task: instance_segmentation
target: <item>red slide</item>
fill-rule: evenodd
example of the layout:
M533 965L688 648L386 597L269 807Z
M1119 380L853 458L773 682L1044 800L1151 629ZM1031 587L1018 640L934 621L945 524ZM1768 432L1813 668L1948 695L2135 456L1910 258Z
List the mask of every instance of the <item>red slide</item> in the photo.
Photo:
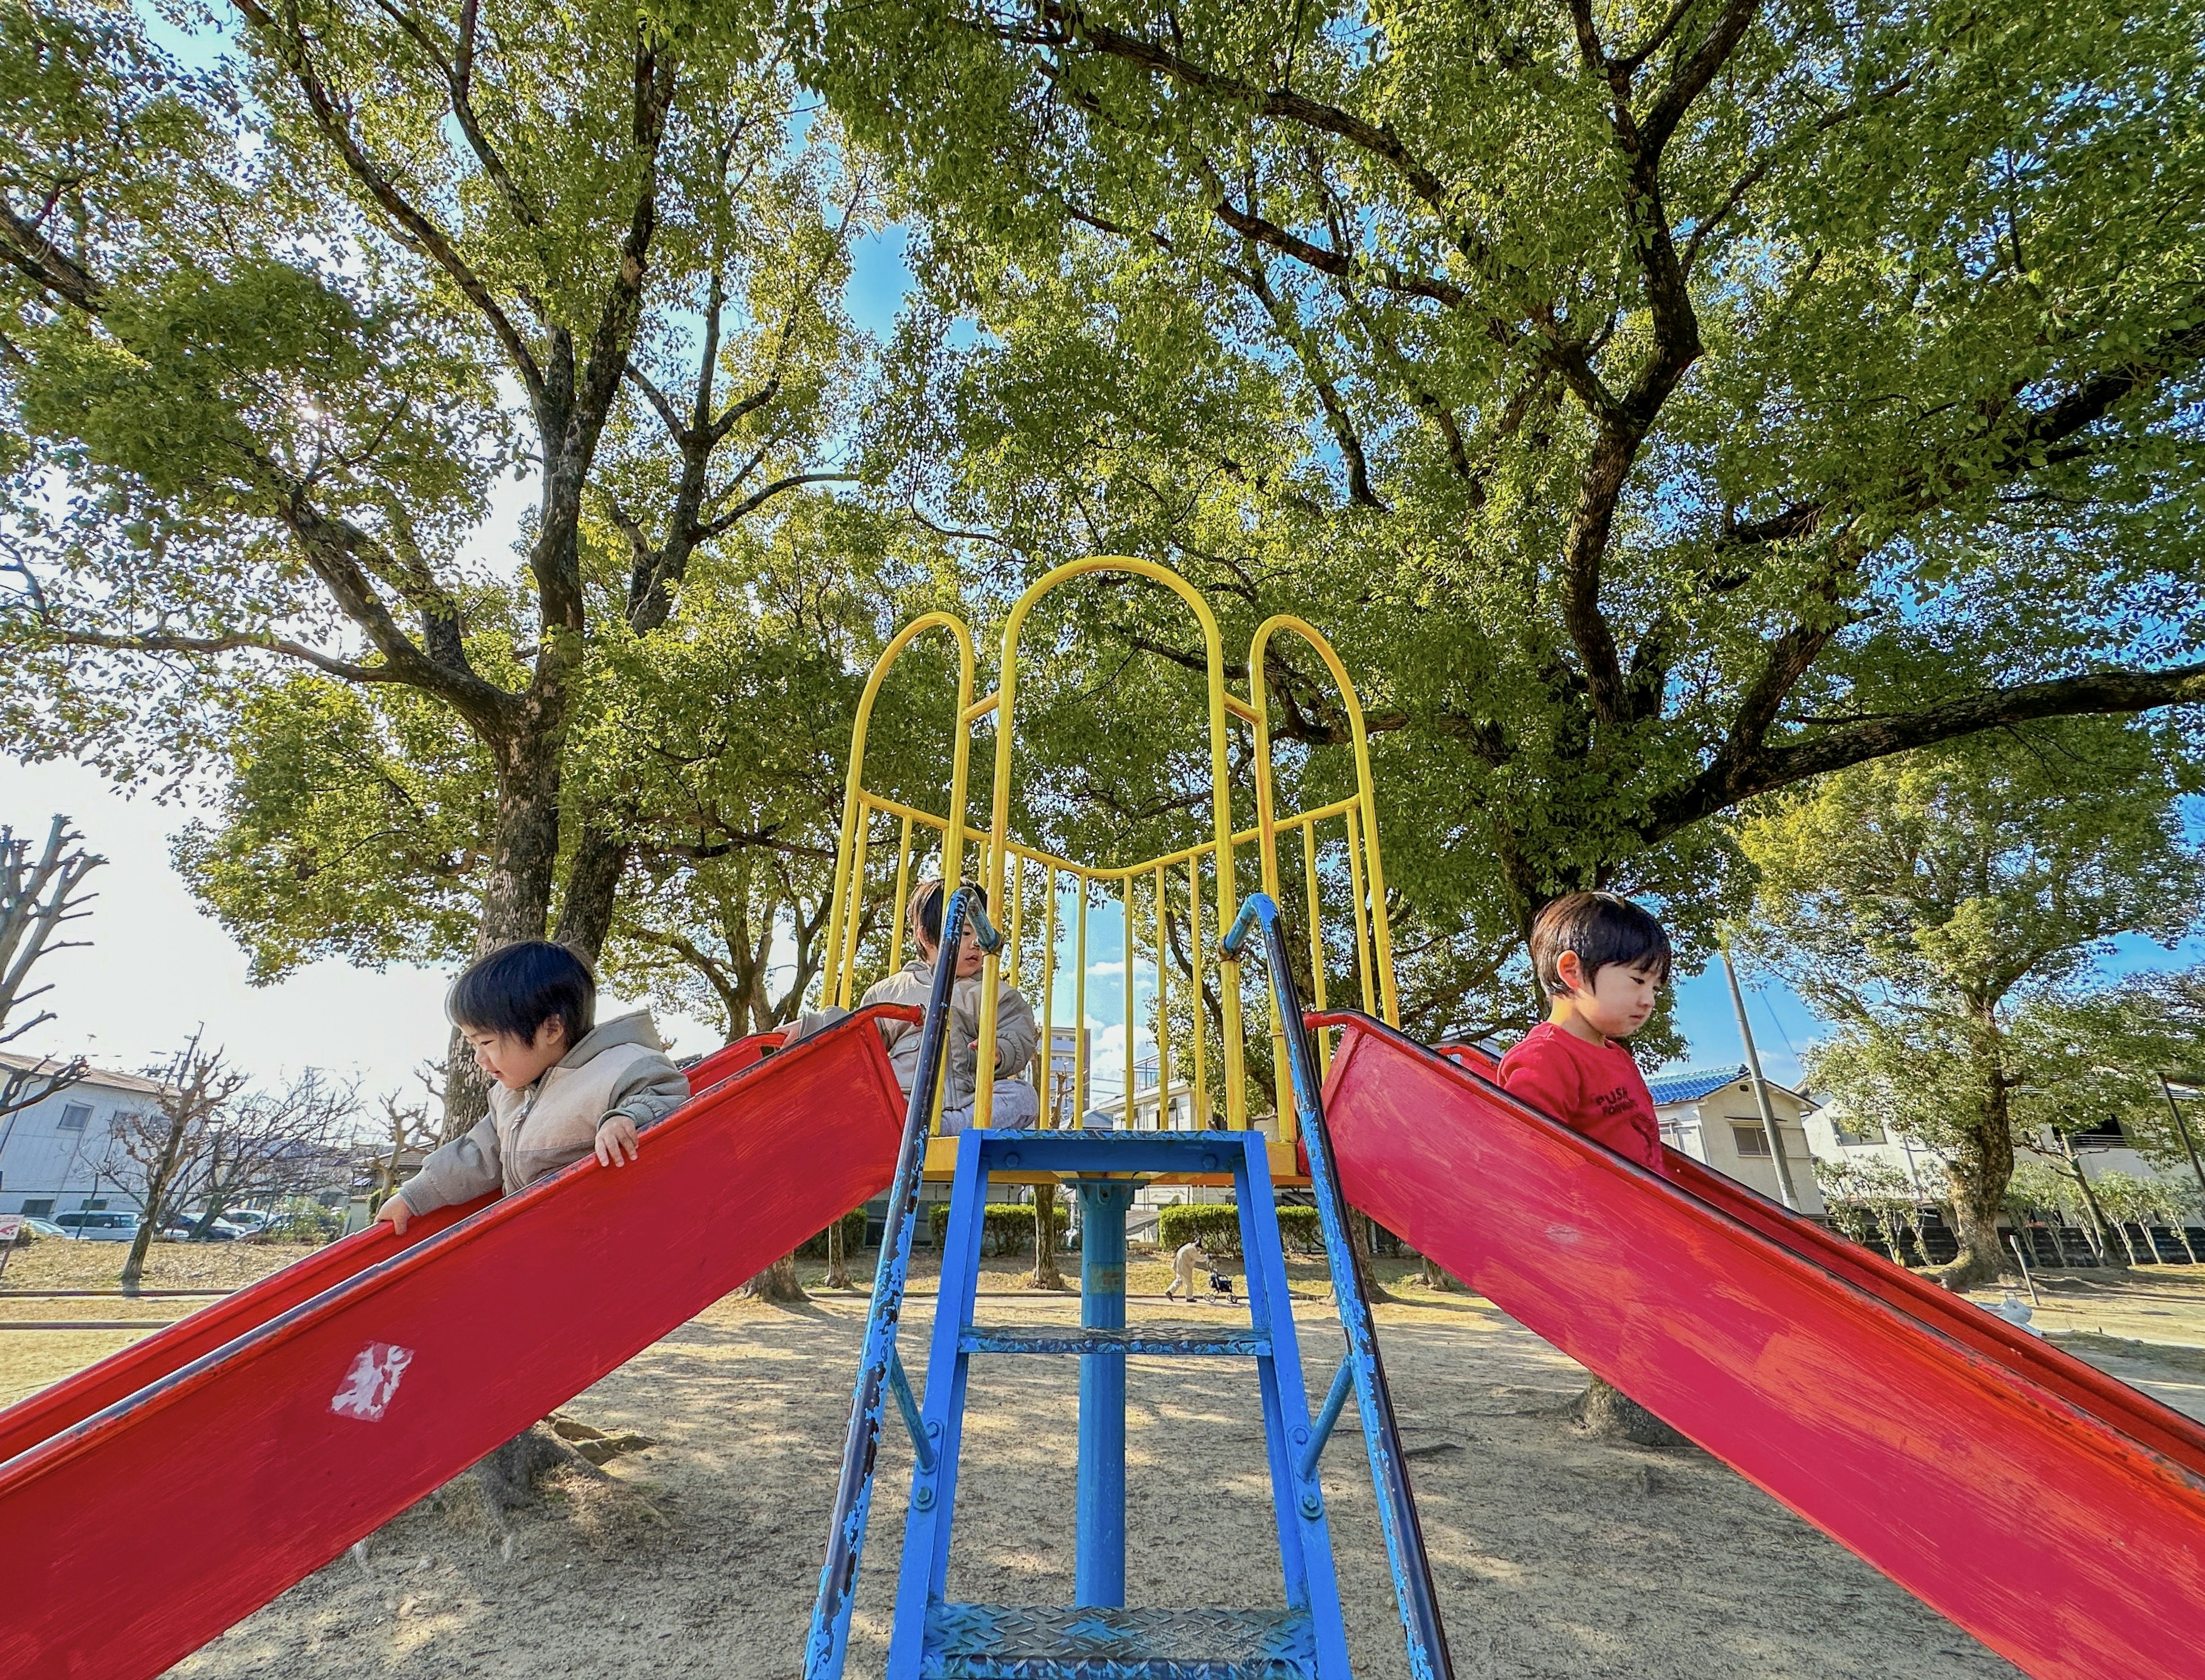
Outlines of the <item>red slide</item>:
M13 1676L132 1680L159 1673L890 1183L905 1106L876 1030L860 1018L770 1056L772 1036L734 1044L692 1071L692 1101L645 1134L639 1160L614 1170L587 1160L514 1196L424 1217L401 1240L382 1224L349 1238L0 1413L0 1671Z
M1311 1021L1346 1029L1327 1079L1326 1107L1345 1192L1352 1203L2034 1677L2205 1676L2205 1431L2196 1423L2009 1324L1671 1151L1672 1180L1649 1172L1501 1092L1476 1053L1441 1055L1361 1016L1330 1012Z

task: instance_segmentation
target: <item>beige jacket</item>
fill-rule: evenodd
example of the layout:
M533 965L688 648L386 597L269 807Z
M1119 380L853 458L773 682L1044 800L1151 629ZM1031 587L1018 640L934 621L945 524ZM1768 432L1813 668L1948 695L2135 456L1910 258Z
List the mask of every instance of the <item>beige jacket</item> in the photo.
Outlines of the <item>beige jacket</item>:
M687 1078L667 1057L647 1012L637 1012L595 1026L563 1059L523 1090L492 1086L490 1113L468 1133L436 1149L399 1193L414 1214L472 1200L492 1190L508 1195L592 1152L598 1126L616 1114L626 1116L639 1129L669 1115L690 1096Z
M945 1113L968 1107L974 1102L982 977L958 980L952 991L946 1090L942 1104ZM1018 988L1004 982L998 995L994 1077L1015 1077L1031 1062L1039 1040L1032 1010ZM915 957L900 971L876 983L865 993L859 1007L882 1004L911 1005L923 1011L930 1001L934 978L934 965ZM886 1020L879 1024L899 1084L908 1093L916 1077L922 1030L920 1024Z

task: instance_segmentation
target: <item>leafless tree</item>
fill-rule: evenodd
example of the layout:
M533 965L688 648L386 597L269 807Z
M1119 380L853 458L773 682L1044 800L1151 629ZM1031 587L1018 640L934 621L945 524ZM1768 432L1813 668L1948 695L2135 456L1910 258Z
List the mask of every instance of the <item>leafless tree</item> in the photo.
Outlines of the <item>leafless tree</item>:
M348 1152L358 1130L361 1110L355 1090L310 1069L282 1090L249 1093L225 1105L202 1129L180 1164L170 1196L171 1207L199 1209L191 1236L202 1238L225 1212L253 1198L307 1194L348 1178Z
M0 1046L56 1018L46 1009L22 1018L20 1010L52 988L27 985L39 959L56 951L86 947L90 941L56 939L62 926L90 914L85 907L93 895L82 890L86 876L105 860L85 851L65 816L54 816L43 848L34 853L32 840L16 837L12 827L0 826ZM82 1058L35 1061L28 1067L0 1069L0 1119L18 1113L79 1082L89 1069Z
M202 1029L179 1051L166 1069L153 1072L163 1091L152 1113L117 1114L112 1121L107 1154L99 1169L137 1203L142 1216L120 1278L125 1288L134 1288L140 1281L150 1243L175 1208L188 1163L205 1149L206 1137L247 1083L246 1074L226 1066L223 1051L204 1048Z
M443 1062L425 1061L416 1072L425 1090L420 1097L409 1099L402 1090L386 1092L377 1099L382 1113L377 1137L360 1140L365 1146L355 1157L354 1181L366 1184L371 1212L376 1211L400 1184L407 1155L418 1153L425 1156L443 1141Z

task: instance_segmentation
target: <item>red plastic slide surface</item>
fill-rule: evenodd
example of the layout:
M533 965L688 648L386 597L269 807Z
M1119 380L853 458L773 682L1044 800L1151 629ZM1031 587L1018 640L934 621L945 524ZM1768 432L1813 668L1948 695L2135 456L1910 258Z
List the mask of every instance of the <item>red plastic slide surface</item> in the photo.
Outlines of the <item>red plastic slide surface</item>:
M1345 1191L1353 1203L2033 1676L2205 1675L2205 1429L2069 1356L1672 1152L1666 1181L1507 1097L1463 1059L1444 1057L1358 1016L1317 1018L1347 1029L1328 1077L1327 1107Z
M381 1226L348 1238L0 1414L0 1673L125 1680L158 1673L889 1183L905 1103L871 1022L853 1019L763 1060L733 1046L692 1072L693 1100L645 1135L639 1160L615 1170L586 1161L514 1196L419 1220L401 1241Z

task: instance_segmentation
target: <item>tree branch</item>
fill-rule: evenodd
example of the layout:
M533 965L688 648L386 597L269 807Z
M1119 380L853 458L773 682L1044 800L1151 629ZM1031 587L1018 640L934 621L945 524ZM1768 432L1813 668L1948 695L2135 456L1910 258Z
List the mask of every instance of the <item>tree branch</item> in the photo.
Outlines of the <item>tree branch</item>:
M318 72L306 40L294 18L282 25L260 0L230 0L239 15L273 46L276 58L291 74L317 126L407 240L436 261L485 320L510 358L540 416L548 391L544 374L526 343L488 288L440 227L400 192L393 180L375 164L353 131L343 108Z
M2158 671L2114 669L1988 691L1946 702L1915 713L1868 719L1732 762L1718 762L1693 781L1656 803L1641 832L1649 844L1752 796L1867 761L1992 729L2050 718L2072 715L2135 714L2169 706L2205 703L2205 662Z

